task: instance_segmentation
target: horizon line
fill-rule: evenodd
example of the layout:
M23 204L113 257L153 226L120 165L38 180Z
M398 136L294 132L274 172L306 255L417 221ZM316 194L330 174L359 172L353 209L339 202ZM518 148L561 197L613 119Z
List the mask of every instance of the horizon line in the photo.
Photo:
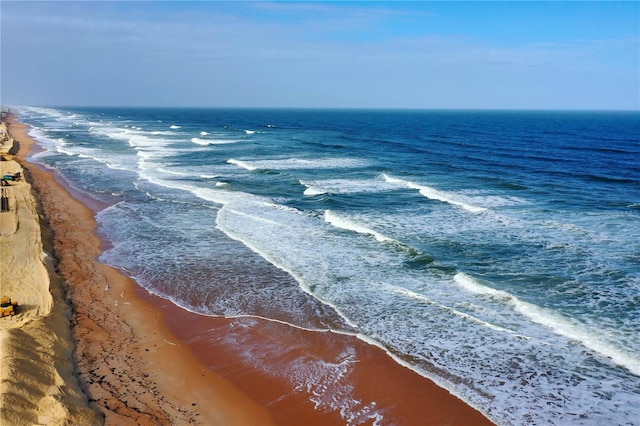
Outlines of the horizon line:
M88 104L84 105L80 104L74 105L1 105L2 111L13 108L31 107L32 108L88 108L92 109L105 108L112 108L133 109L137 108L146 109L192 109L247 110L319 110L370 111L459 111L480 112L484 111L489 112L525 112L633 112L640 113L640 107L636 109L631 109L615 108L610 109L584 108L502 108L468 107L356 107L343 106L341 107L321 106L199 106L177 105L92 105Z

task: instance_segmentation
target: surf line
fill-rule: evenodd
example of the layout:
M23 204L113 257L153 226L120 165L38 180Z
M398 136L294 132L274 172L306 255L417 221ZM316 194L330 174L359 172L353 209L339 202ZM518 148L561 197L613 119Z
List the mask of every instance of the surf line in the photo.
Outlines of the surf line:
M336 330L329 328L311 328L298 325L282 320L255 315L246 314L234 315L225 315L207 314L193 310L175 300L174 298L155 293L145 287L141 286L143 288L149 293L161 298L169 301L180 308L194 314L213 318L224 319L253 319L276 323L294 328L300 330L308 332L327 333L333 333L346 336L354 337L358 337L360 333L346 331ZM139 286L137 279L125 268L113 267L115 268L124 271L126 275L134 280ZM355 329L359 329L358 325L353 325L349 323L347 324Z
M193 313L213 318L226 319L256 319L288 326L302 331L318 333L331 333L358 338L361 333L337 330L329 328L309 328L287 322L287 321L255 315L246 314L236 315L225 315L205 314L191 310L185 307L178 305L182 308Z

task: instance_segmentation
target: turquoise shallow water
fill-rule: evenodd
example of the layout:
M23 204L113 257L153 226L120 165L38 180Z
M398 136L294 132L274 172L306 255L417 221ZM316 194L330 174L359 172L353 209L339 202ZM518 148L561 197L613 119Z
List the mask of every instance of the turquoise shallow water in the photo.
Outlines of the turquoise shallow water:
M640 241L640 115L636 113L593 112L352 111L336 110L57 109L25 108L18 110L46 151L31 159L57 169L70 185L112 206L99 213L100 232L114 245L101 259L126 271L145 288L185 308L208 315L259 316L310 329L331 329L354 334L385 348L396 360L431 378L500 424L634 424L640 416ZM346 390L329 388L325 391L344 396Z

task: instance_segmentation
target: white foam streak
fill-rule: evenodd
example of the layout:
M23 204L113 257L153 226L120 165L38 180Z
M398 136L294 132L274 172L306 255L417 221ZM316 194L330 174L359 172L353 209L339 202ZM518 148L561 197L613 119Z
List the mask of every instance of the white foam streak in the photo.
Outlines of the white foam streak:
M229 139L230 140L222 139L205 139L194 137L195 138L191 138L191 142L195 143L196 144L205 146L210 145L219 145L232 144L236 143L241 142L241 140L237 140Z
M305 190L304 195L317 195L329 193L332 194L345 194L368 193L376 193L389 191L389 185L377 179L325 179L321 180L300 180L299 183L307 187L309 191Z
M486 295L510 305L518 312L535 322L551 329L558 334L574 340L580 341L584 346L597 352L609 358L616 364L624 367L634 374L640 376L640 357L625 350L617 347L598 331L591 329L582 323L553 311L522 300L507 292L486 286L461 271L454 276L454 280L459 286L472 293L482 295Z
M128 141L131 137L133 133L129 130L95 125L89 128L90 132L106 136L112 139Z
M237 210L233 209L229 209L229 212L234 214L248 218L255 222L262 223L268 225L282 228L286 226L285 224L258 216L250 214Z
M497 331L515 334L514 331L504 328L482 320L478 318L450 307L434 301L418 293L399 287L391 286L387 286L388 290L394 293L417 300L424 303L436 306L457 316ZM525 338L527 337L521 336L519 336Z
M312 186L312 185L307 183L303 181L299 181L300 184L306 187L306 188L303 194L305 196L312 196L321 195L326 193L326 191L320 188Z
M313 196L326 194L326 191L324 191L320 189L312 187L307 187L303 193L303 195L308 196Z
M231 159L226 162L238 165L249 170L263 169L268 170L294 170L317 169L352 168L365 167L368 163L363 160L344 158L323 158L311 159L289 158L283 159L259 160L241 160Z
M324 216L325 221L338 228L353 231L359 233L373 236L378 242L397 242L397 241L378 232L357 223L345 217L339 215L330 210L326 210Z
M28 133L37 141L39 145L46 149L44 152L31 156L31 158L38 158L49 155L48 153L55 152L69 156L90 159L101 163L112 169L131 171L133 167L127 167L126 161L122 158L114 157L101 158L98 151L88 148L69 145L62 137L54 140L49 138L38 129L31 128Z
M418 190L420 194L427 198L443 202L460 207L470 212L477 213L481 213L487 211L488 209L470 204L463 201L460 196L447 192L438 190L432 187L415 183L413 182L391 177L386 174L382 174L383 178L389 183L405 186L409 188Z
M165 147L173 142L166 139L156 138L152 138L147 136L141 135L133 135L129 140L129 145L137 149L155 149Z
M328 328L314 328L306 327L282 320L256 315L245 314L229 315L204 314L187 305L181 303L179 299L176 299L163 294L154 292L150 289L146 289L151 293L160 297L168 298L174 302L174 303L187 311L195 314L202 315L213 318L238 319L255 319L279 324L303 331L314 333L330 333L347 336L358 337L359 334L352 332L339 330Z

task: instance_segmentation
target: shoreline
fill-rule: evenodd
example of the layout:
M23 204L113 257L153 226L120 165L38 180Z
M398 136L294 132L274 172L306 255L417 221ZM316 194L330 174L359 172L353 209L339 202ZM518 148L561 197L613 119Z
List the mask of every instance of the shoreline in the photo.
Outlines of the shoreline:
M447 424L468 425L491 424L483 415L428 379L395 362L385 351L354 336L298 330L283 324L252 318L213 318L192 313L149 293L116 269L95 261L105 246L105 242L96 236L95 212L98 206L85 200L51 171L26 161L30 148L37 143L28 135L24 124L13 121L14 138L22 142L18 156L24 168L28 170L52 231L58 271L67 283L67 298L71 305L77 377L93 409L105 414L106 424L172 424L176 421L200 424L289 424L293 425L362 424L373 419L369 414L381 411L388 422L403 424ZM311 400L312 383L293 383L285 377L288 365L317 359L336 364L346 363L344 353L350 354L348 384L353 386L353 397L362 401L374 401L361 414L361 418L344 419L338 410L320 411Z
M25 160L35 142L27 133L26 126L13 119L10 123L10 133L20 146L17 156L29 176L45 215L45 225L52 233L56 272L65 280L66 290L65 300L71 307L71 325L75 348L72 356L74 372L80 387L88 399L88 406L103 416L106 425L190 423L195 424L272 424L270 417L264 410L213 372L203 369L160 322L151 306L136 297L137 285L110 266L96 263L95 259L102 249L102 241L95 236L94 211L80 202L47 170ZM165 374L169 367L173 374Z

